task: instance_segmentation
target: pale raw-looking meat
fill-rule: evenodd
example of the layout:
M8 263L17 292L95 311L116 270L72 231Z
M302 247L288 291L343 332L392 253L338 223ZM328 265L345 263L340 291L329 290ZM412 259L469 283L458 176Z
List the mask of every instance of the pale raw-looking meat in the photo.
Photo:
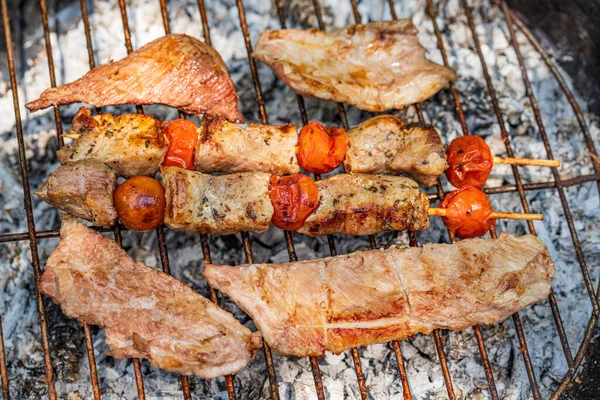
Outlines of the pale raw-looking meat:
M166 206L164 222L169 228L195 233L225 235L245 231L264 232L268 229L274 210L268 193L270 174L259 172L250 172L216 176L209 175L176 167L162 167L160 169L166 196Z
M39 284L39 290L60 305L66 317L78 319L81 324L86 323L106 328L106 341L110 348L109 355L118 358L146 358L156 367L186 375L197 375L206 379L233 373L246 366L262 343L260 333L251 331L242 325L230 314L176 279L164 273L132 260L117 243L86 227L71 216L63 215L59 244L50 255L43 275Z
M348 131L348 141L349 147L344 160L344 166L348 172L372 174L407 174L424 186L429 187L435 184L438 178L448 167L445 148L437 131L432 126L421 124L408 124L396 116L388 115L382 115L371 118Z
M109 114L99 114L92 116L90 109L83 107L76 113L69 134L77 137L74 143L65 146L56 152L61 163L86 159L95 159L105 163L112 167L119 175L127 178L140 175L154 175L163 161L169 146L169 142L163 130L163 122L149 115L141 114L127 114L116 116Z
M226 293L253 319L269 346L285 354L300 356L322 356L326 350L338 353L353 347L402 339L419 333L430 334L433 329L460 330L478 324L492 324L502 322L512 314L531 304L548 298L555 269L545 245L538 237L530 235L515 237L503 233L498 239L471 239L452 244L428 244L420 248L373 250L322 259L281 264L259 264L236 266L206 265L203 273L210 285Z
M409 18L393 21L381 21L323 32L315 29L305 30L292 29L262 32L252 55L272 68L277 76L301 95L351 104L361 109L374 112L401 108L427 99L456 80L456 74L451 70L425 59L425 50L418 41L417 30Z
M296 128L290 123L279 126L252 124L245 128L221 119L203 118L200 130L200 137L195 150L194 162L196 170L204 173L221 172L225 173L248 172L268 172L272 174L281 175L295 174L301 172L295 153L295 147L298 143L298 134Z
M426 194L420 192L417 183L407 178L387 175L345 174L340 174L316 182L319 193L319 204L317 208L306 220L304 224L297 232L314 236L326 235L334 233L341 233L351 235L369 235L385 231L396 230L400 231L407 230L420 231L429 227L428 211L429 201Z
M104 64L95 68L74 82L44 91L39 98L24 105L32 112L52 106L80 102L98 107L125 104L147 105L152 104L164 104L195 115L204 113L237 122L243 122L244 118L238 109L238 96L225 64L219 54L210 46L190 36L179 34L171 34L159 38L147 44L120 60Z
M41 186L39 191L35 192L42 200L51 205L70 214L92 222L94 226L108 227L113 225L117 216L113 203L113 194L116 184L117 176L115 172L104 163L91 159L87 159L68 163L59 167Z

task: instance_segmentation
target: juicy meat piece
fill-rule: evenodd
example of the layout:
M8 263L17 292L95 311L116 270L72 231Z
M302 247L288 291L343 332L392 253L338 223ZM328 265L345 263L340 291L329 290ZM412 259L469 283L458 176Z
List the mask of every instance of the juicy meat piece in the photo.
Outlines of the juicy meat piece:
M179 34L171 34L159 38L145 45L119 61L107 63L93 69L81 78L71 83L48 89L41 94L40 98L26 104L28 110L35 111L55 105L83 102L98 107L125 104L147 105L152 104L164 104L194 115L204 113L243 123L243 117L237 107L238 97L233 83L229 77L226 65L218 53L210 46L190 36Z
M62 163L86 159L95 159L105 163L112 167L119 175L127 178L139 175L155 175L168 149L169 142L163 131L163 126L162 122L149 115L139 114L125 114L117 117L111 114L100 114L91 116L91 110L82 106L76 114L73 120L72 128L69 133L78 136L75 142L58 150L57 155Z
M39 191L35 192L42 200L51 205L70 214L92 222L94 226L108 227L113 225L117 215L113 203L113 192L115 188L117 176L115 172L104 163L90 159L66 163L59 167L41 186Z
M210 285L230 296L254 321L268 344L282 353L300 356L322 356L325 350L339 353L352 347L403 339L418 333L429 334L434 329L460 330L476 324L492 324L501 322L517 311L548 296L555 270L545 244L537 237L530 235L515 237L504 234L498 239L471 239L452 244L428 244L420 248L373 250L322 259L282 264L260 264L236 266L206 265L203 273Z
M445 148L437 132L432 126L421 124L408 124L402 120L392 115L380 115L372 118L354 127L348 131L348 137L349 147L344 162L344 166L348 172L373 174L408 174L415 180L425 186L429 187L435 184L437 179L448 167Z
M166 196L165 225L171 228L194 233L226 235L243 231L263 232L267 230L274 211L268 193L270 174L259 172L238 173L234 174L217 176L208 175L175 167L161 167L161 173Z
M298 231L312 236L327 235L333 233L342 233L350 235L368 235L391 230L409 230L418 231L426 229L429 225L428 214L429 202L427 196L418 190L418 186L414 181L403 177L379 175L349 174L340 174L316 182L319 192L320 202L315 212L308 217L303 225Z
M417 30L409 18L395 21L381 21L324 32L315 29L267 31L262 32L252 56L270 66L277 76L301 95L351 104L361 109L374 112L400 108L428 99L457 78L453 71L425 59L425 50L418 41Z
M291 123L278 126L251 124L246 129L221 119L203 118L200 130L200 137L195 150L195 157L194 161L196 170L204 173L219 172L229 173L242 172L268 172L272 174L281 175L295 174L301 171L294 151L298 141L298 134L295 127Z
M79 322L106 327L106 341L110 348L109 355L118 358L142 357L149 359L153 366L186 375L196 375L207 378L234 373L244 367L251 359L262 342L259 332L253 333L241 324L229 313L223 310L176 279L138 262L134 262L117 243L86 227L68 215L64 215L59 244L49 257L44 273L39 284L39 290L61 306L65 315L70 318L77 318Z

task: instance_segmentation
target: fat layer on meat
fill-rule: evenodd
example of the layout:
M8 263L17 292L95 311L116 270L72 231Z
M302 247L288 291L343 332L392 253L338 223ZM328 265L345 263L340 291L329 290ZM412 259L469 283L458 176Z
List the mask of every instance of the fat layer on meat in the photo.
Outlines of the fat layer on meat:
M259 264L236 266L205 265L204 275L211 286L225 293L250 315L270 346L283 353L299 356L322 356L326 350L338 353L353 347L402 339L420 333L429 334L435 329L461 330L473 325L499 323L524 307L548 297L555 270L545 244L537 237L530 235L515 237L503 233L498 239L478 239L464 240L456 244L428 244L420 248L412 248L363 251L330 258L282 264Z
M200 130L200 138L196 146L194 162L196 170L204 173L219 172L229 173L244 172L267 172L278 175L283 175L299 173L300 169L296 157L295 150L298 140L298 134L295 127L291 123L278 126L250 124L246 129L221 119L203 118Z
M334 233L341 233L351 235L368 235L391 230L408 230L419 231L425 229L429 226L428 214L429 202L427 196L419 190L418 185L413 181L407 178L395 176L356 174L340 174L316 182L319 193L319 206L306 220L304 224L298 231L312 236L328 235Z
M429 187L435 184L437 179L448 167L445 148L438 133L432 126L421 124L408 124L396 116L388 115L380 115L372 118L354 127L348 131L348 141L349 147L344 160L344 166L348 172L372 174L408 174L415 180L425 186Z
M65 163L66 164L59 167L41 186L39 191L35 192L42 200L51 205L70 214L92 222L94 226L108 227L113 225L117 216L113 203L113 192L115 188L117 176L115 172L104 163L91 159Z
M361 109L374 112L401 108L427 99L456 79L454 71L425 59L425 50L418 41L417 30L409 18L393 21L381 21L323 32L316 29L304 30L289 29L262 32L252 56L270 66L277 76L301 95L351 104Z
M106 328L106 341L110 348L109 355L118 358L147 358L155 367L186 375L196 375L207 378L234 373L244 367L251 359L262 342L259 332L253 333L242 325L229 313L223 310L179 281L164 273L132 260L117 243L86 227L68 215L64 215L58 247L51 253L39 285L39 290L60 305L66 317L76 318L81 322Z
M160 169L166 196L165 225L171 228L196 233L225 235L244 231L263 232L267 230L274 211L268 193L270 174L259 172L250 172L216 176L208 175L175 167L162 167Z
M74 143L65 146L56 152L61 163L86 159L95 159L105 163L112 167L119 175L127 178L140 175L154 175L157 171L165 156L168 149L169 142L163 131L163 123L150 115L138 114L127 114L116 116L109 114L100 114L92 116L89 108L81 107L75 116L70 134L79 135Z
M235 88L228 74L227 67L218 53L210 46L190 36L179 34L170 34L159 38L147 44L120 60L104 64L93 69L74 82L45 90L38 99L24 105L30 110L34 111L56 105L83 102L97 107L125 104L147 105L152 104L164 104L194 115L204 113L228 119L235 122L243 122L243 116L237 106L238 98Z

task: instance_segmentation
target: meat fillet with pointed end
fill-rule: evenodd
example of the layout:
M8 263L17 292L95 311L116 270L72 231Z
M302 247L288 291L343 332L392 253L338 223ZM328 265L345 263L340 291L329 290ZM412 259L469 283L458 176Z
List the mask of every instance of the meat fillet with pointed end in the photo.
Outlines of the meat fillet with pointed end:
M245 231L264 232L268 229L274 210L268 193L270 174L259 172L240 173L216 176L208 175L175 167L161 167L160 171L166 196L166 207L164 221L165 225L174 229L195 233L225 235Z
M408 124L397 117L390 115L380 115L372 118L354 127L348 131L348 139L349 147L344 162L345 169L349 172L372 174L407 174L424 186L429 187L435 184L438 178L448 167L445 148L438 133L432 126L421 124Z
M35 192L42 200L51 205L72 215L91 221L94 226L109 227L113 225L117 216L113 203L113 192L115 188L117 176L115 172L105 164L96 160L89 159L68 163L59 167L41 186L39 191Z
M282 264L257 264L234 267L206 264L203 273L210 285L224 292L251 316L268 344L282 353L300 356L321 356L326 350L339 353L352 347L403 339L418 333L429 334L435 329L461 330L476 324L492 324L501 322L524 307L548 298L555 269L545 245L538 237L530 235L515 237L504 234L497 239L471 239L452 244L429 244L419 248L373 250L322 259Z
M51 253L39 285L39 290L60 305L66 317L76 318L81 322L106 328L106 341L110 348L109 355L118 358L146 357L155 367L186 375L197 375L206 379L233 373L246 366L262 343L260 333L252 332L241 324L229 313L223 310L176 279L138 262L134 262L117 243L86 227L71 216L64 215L58 247Z
M200 130L200 137L195 150L195 157L194 161L196 170L204 173L221 172L227 173L246 172L268 172L272 174L281 175L295 174L301 172L295 153L295 147L298 143L298 134L296 128L290 123L279 126L252 124L245 128L221 119L203 118Z
M277 76L301 95L351 104L361 109L374 112L401 108L427 99L457 79L452 70L425 59L425 50L418 41L417 30L409 18L395 21L381 21L324 32L315 29L267 31L262 33L252 55L272 68Z
M111 114L100 114L91 116L91 110L82 106L76 114L73 120L72 128L69 133L77 137L74 143L62 147L56 154L62 163L87 159L95 159L111 166L119 175L127 178L140 175L154 175L162 162L168 149L169 141L163 131L163 122L149 115L139 114L125 114L117 117Z
M316 182L319 192L319 206L306 220L304 224L297 232L314 236L326 235L334 233L341 233L351 235L368 235L391 230L409 230L418 231L426 229L429 225L428 214L429 202L426 194L420 192L417 184L408 178L382 175L348 174L340 174Z
M40 98L25 105L29 110L34 111L57 105L82 102L99 107L111 105L130 104L142 105L155 104L164 104L194 115L205 113L237 122L243 122L243 117L237 106L238 98L234 85L228 74L227 67L218 53L210 46L190 36L179 34L171 34L159 38L147 44L118 61L105 64L93 69L81 78L71 83L48 89L41 94Z

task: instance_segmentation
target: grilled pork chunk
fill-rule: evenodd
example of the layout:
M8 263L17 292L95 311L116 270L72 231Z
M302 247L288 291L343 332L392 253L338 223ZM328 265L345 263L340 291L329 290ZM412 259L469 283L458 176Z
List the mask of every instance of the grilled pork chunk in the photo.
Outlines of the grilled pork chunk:
M429 187L435 184L438 178L448 167L445 148L436 130L431 126L419 124L408 124L402 120L392 115L380 115L372 118L354 127L348 131L348 139L349 147L344 162L345 167L348 172L375 174L407 174L423 185Z
M51 205L70 214L92 222L94 226L108 227L113 225L117 215L113 203L113 192L115 188L117 176L115 172L104 163L90 159L66 163L59 167L41 186L39 191L35 192L42 200Z
M219 172L233 173L238 172L267 172L278 175L299 174L300 170L294 149L298 141L298 134L295 127L291 123L278 126L252 124L246 128L242 128L234 124L221 119L203 118L200 130L200 137L195 150L195 157L194 161L196 170L204 173Z
M210 46L190 36L179 34L170 34L154 40L120 60L102 65L93 69L81 78L71 83L48 89L41 94L40 98L25 105L29 110L34 111L57 105L82 102L99 107L111 105L130 104L142 105L153 104L164 104L194 115L205 113L237 122L243 122L243 117L237 106L238 97L234 85L228 75L227 67L218 53Z
M270 174L259 172L251 172L217 176L208 175L175 167L162 167L160 169L166 196L165 225L174 229L196 233L225 235L244 231L263 232L267 230L274 211L268 193Z
M418 41L417 30L410 19L392 21L381 21L324 32L315 29L305 30L293 30L265 31L260 37L252 56L270 66L277 76L301 95L351 104L361 109L375 112L390 109L400 109L408 105L427 99L456 79L454 71L431 62L425 58L425 50Z
M156 367L186 375L196 375L207 378L234 373L242 368L250 361L262 342L259 332L253 333L242 325L229 313L223 310L179 281L140 262L135 263L117 243L84 226L71 216L64 215L59 244L49 257L44 273L39 284L39 290L61 306L65 315L81 322L106 327L106 341L110 348L109 355L118 358L142 357L148 359Z
M318 207L306 220L304 224L298 231L312 236L326 235L333 233L342 233L352 235L368 235L391 230L409 230L419 231L425 229L429 226L428 214L429 202L427 196L418 190L418 185L412 180L402 177L379 175L351 174L340 174L316 182L319 192L320 201Z
M138 114L125 114L117 117L111 114L100 114L92 116L90 109L83 107L75 115L70 133L78 136L75 142L60 149L56 154L62 163L86 159L95 159L110 165L119 175L127 178L139 175L154 175L162 162L168 149L169 142L163 131L163 123L150 115Z
M453 244L428 244L420 248L411 248L364 251L336 257L283 264L260 264L236 266L206 265L203 273L210 285L224 292L251 316L268 344L282 353L300 356L322 356L326 350L339 353L352 347L403 339L418 333L429 334L434 329L460 330L476 324L492 324L501 322L517 311L548 296L555 270L545 244L537 237L530 235L515 237L504 234L498 239L472 239Z

